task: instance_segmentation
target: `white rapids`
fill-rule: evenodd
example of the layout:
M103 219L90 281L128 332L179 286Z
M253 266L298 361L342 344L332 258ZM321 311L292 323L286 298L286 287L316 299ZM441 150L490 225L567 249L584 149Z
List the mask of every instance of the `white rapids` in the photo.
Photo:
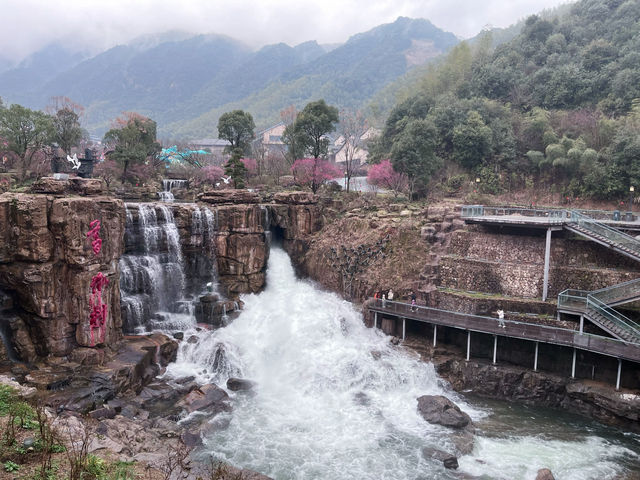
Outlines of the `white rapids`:
M275 479L380 480L457 479L461 473L445 470L440 462L423 459L422 447L431 447L453 451L448 429L426 423L417 412L417 397L428 393L448 396L477 421L492 413L489 408L477 408L449 389L437 376L432 365L420 361L416 355L390 344L389 338L378 331L364 326L360 312L336 295L322 291L309 282L296 279L289 258L283 250L275 248L270 253L266 290L260 294L243 296L244 310L232 324L212 332L200 332L198 343L182 342L176 363L170 365L167 375L171 377L195 376L201 383L214 382L223 387L230 376L245 378L257 382L253 393L232 393L233 407L228 428L214 429L204 443L214 457L244 468L256 470ZM474 454L460 458L461 471L473 476L461 478L532 480L538 467L558 468L558 479L612 479L624 470L615 461L621 455L636 455L625 447L613 449L608 442L596 436L558 441L541 446L538 438L525 436L502 439L477 437Z

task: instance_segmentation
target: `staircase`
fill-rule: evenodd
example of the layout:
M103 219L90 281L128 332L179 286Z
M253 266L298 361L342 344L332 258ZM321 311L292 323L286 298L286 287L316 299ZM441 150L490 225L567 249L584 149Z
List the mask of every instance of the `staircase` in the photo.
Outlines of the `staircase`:
M604 330L615 337L628 342L640 344L640 325L639 325L604 303L589 295L587 298L587 304L584 316Z
M567 290L559 295L558 307L583 313L586 318L615 337L628 342L640 344L640 326L622 314L613 309L612 306L640 300L640 278L590 292L573 290ZM612 249L636 261L640 261L640 240L601 223L587 216L574 211L568 211L564 228Z
M607 226L589 217L572 210L567 213L567 219L563 227L588 239L610 248L620 253L637 261L640 261L640 240L637 239L616 229Z

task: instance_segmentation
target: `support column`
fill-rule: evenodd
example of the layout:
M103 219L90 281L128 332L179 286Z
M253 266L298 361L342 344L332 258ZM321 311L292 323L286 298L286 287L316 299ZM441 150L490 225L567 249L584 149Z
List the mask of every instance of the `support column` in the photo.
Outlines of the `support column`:
M494 339L493 358L493 364L496 364L497 354L497 335L494 335Z
M402 339L404 342L406 335L406 320L404 317L402 320Z
M621 359L618 359L618 368L617 372L616 389L617 391L620 390L621 375L622 361Z
M543 283L543 291L542 300L546 302L548 291L549 270L550 260L551 235L552 229L548 228L546 233L545 256L544 270Z
M534 366L534 371L537 371L538 361L539 342L537 340L535 343Z
M582 334L583 334L584 322L584 315L580 315L580 320L579 333Z
M468 331L467 345L467 349L466 360L469 361L470 359L470 347L471 333L472 332Z
M374 329L377 328L377 312L374 312L374 318L373 327Z
M437 337L437 325L434 324L433 339L433 346L436 347Z
M575 378L576 359L576 350L574 347L573 352L572 365L571 378Z

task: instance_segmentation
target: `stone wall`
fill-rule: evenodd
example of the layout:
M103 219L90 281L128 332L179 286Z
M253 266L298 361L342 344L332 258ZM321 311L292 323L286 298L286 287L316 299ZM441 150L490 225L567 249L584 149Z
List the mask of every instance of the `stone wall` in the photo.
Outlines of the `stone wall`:
M469 231L458 231L453 234L448 254L440 259L439 281L442 287L520 297L542 297L545 239L543 231L516 232L506 229L499 231L477 228ZM549 297L553 297L567 288L593 290L636 278L640 272L640 266L627 258L592 242L571 237L563 232L554 232L552 236L549 281Z
M23 360L33 360L34 355L67 355L77 346L92 346L89 324L91 280L96 273L102 272L110 281L103 293L103 302L107 304L108 312L104 345L112 345L121 338L120 299L118 260L122 252L125 215L122 200L105 197L60 197L43 194L20 194L6 193L0 196L0 288L14 298L16 316L10 326L21 342L16 345ZM102 227L100 232L103 242L100 255L96 257L86 236L90 222L95 219L100 220ZM97 344L99 334L96 330L94 336Z

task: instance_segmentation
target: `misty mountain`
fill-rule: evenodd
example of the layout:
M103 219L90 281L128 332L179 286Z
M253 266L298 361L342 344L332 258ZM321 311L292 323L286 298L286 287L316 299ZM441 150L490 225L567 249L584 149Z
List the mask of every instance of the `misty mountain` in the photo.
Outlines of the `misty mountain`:
M0 96L11 99L15 103L31 103L32 95L40 90L46 84L47 80L54 77L60 73L70 69L87 58L88 54L68 49L56 43L49 45L27 57L13 68L5 69L0 75Z
M282 43L267 46L255 51L238 41L225 36L211 35L186 36L183 32L170 32L160 35L141 37L126 45L117 46L90 58L82 59L51 47L38 52L17 67L0 74L0 94L8 103L19 103L34 108L43 108L51 96L64 95L86 107L84 124L93 133L102 134L122 111L136 111L157 120L161 135L187 137L214 136L219 115L234 108L243 108L253 114L259 127L279 121L279 111L292 104L300 108L309 101L321 98L339 107L361 107L382 87L416 66L428 62L457 43L456 36L439 29L426 20L400 18L396 21L356 35L340 46L322 46L313 40L293 47Z

